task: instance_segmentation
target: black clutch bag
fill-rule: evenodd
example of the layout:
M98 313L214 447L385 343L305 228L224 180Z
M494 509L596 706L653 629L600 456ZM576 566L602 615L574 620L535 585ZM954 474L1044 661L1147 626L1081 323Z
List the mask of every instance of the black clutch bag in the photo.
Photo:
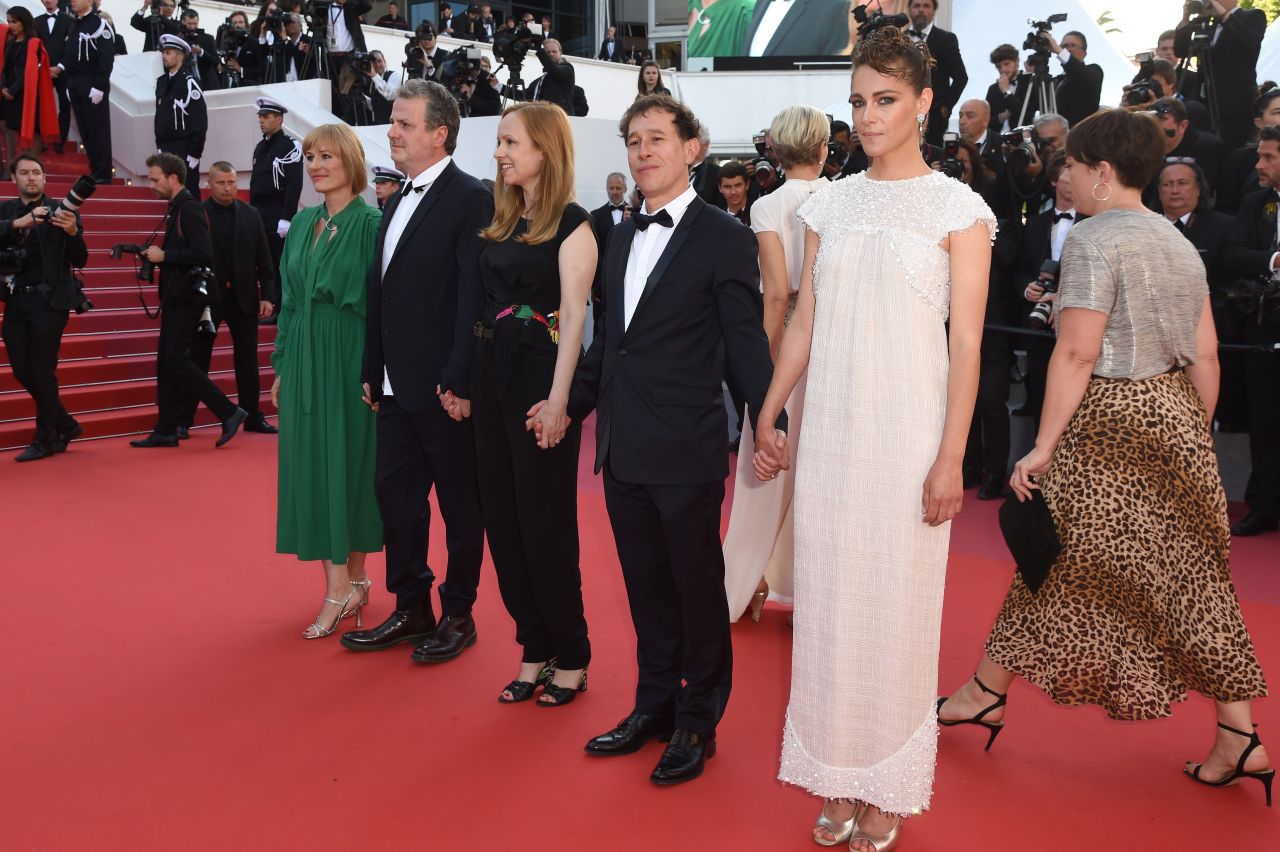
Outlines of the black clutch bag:
M1006 543L1017 565L1017 569L1031 592L1036 593L1043 584L1054 561L1062 550L1050 510L1040 490L1033 490L1031 500L1020 502L1016 496L1010 496L999 510L999 523Z

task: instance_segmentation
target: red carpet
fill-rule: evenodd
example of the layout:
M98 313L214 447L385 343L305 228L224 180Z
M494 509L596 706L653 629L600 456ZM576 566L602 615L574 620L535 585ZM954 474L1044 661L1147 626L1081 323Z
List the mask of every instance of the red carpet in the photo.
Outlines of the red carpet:
M735 626L735 689L720 734L720 751L700 780L678 788L654 789L646 777L661 752L656 744L636 755L608 760L584 757L582 744L630 710L635 648L602 497L584 460L581 517L585 592L594 650L590 691L566 709L498 705L496 695L515 672L518 653L488 565L477 605L480 643L458 660L438 667L415 666L405 649L363 656L342 651L335 637L306 643L298 635L317 609L324 588L319 568L274 554L275 438L248 434L215 452L212 433L203 429L180 450L137 452L118 439L81 443L54 460L21 466L0 455L0 487L6 504L1 562L9 581L3 742L0 753L4 848L15 850L314 850L331 848L501 850L807 850L816 801L775 781L781 722L788 690L789 632L783 612L769 609L762 623ZM1260 785L1202 790L1181 776L1182 761L1203 756L1211 742L1211 704L1195 696L1168 720L1138 724L1111 723L1096 708L1058 709L1034 689L1017 683L1012 694L1008 729L987 755L981 731L943 732L933 809L904 831L902 850L1271 850L1280 846L1280 810L1265 809ZM955 530L943 634L942 685L945 690L969 674L1012 571L996 536L994 505L969 500ZM1280 681L1280 536L1239 543L1234 564L1247 619L1273 687ZM1256 720L1280 763L1280 704L1261 701ZM371 619L380 621L390 608L377 555ZM432 563L443 564L438 521Z

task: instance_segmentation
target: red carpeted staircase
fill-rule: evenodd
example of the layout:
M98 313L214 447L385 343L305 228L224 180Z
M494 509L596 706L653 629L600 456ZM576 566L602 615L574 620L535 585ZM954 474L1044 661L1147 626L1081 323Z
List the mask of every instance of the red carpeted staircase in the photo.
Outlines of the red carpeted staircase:
M70 316L61 347L58 374L63 404L85 429L81 440L149 431L155 419L155 355L160 321L148 319L140 305L132 255L112 260L109 247L117 242L144 243L162 225L166 205L146 186L127 186L119 183L99 188L80 210L90 257L83 274L87 295L96 307L88 313ZM34 402L13 376L7 351L0 343L0 450L21 448L30 442L34 428ZM61 199L77 176L88 171L86 158L80 153L59 155L46 152L47 195ZM225 328L220 329L209 373L216 384L235 399L235 386L230 338ZM270 376L269 357L275 334L275 326L260 326L259 361L264 373L262 411L274 415L269 399ZM141 283L149 307L156 309L157 297L155 284ZM202 406L197 411L196 426L216 423L214 416ZM0 184L0 199L15 197L16 187L11 183Z

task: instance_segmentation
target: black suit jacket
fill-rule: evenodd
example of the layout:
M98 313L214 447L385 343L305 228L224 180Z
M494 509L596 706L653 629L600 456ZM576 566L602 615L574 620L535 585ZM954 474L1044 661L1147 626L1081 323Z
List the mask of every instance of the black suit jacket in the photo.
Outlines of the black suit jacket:
M763 56L823 56L837 54L848 46L850 5L846 0L795 0L770 39L763 52ZM772 0L760 0L755 7L752 20L745 35L742 54L750 57L752 42Z
M363 374L375 402L382 395L384 367L389 375L397 404L408 411L422 412L439 406L436 386L469 400L470 359L474 346L473 325L480 317L483 304L478 262L484 243L478 232L493 220L493 198L483 184L450 162L427 190L403 232L384 276L382 270L386 231L402 198L396 193L385 205L376 253L369 271L366 352Z
M70 237L61 228L43 223L34 226L34 232L38 237L44 283L48 289L43 294L50 307L58 311L69 310L79 302L80 287L70 269L82 268L87 264L88 254L79 213L75 215L81 232L75 237ZM10 223L26 215L27 207L19 197L0 202L0 248L23 247L28 231L15 232ZM44 206L52 210L57 202L45 196L33 206Z
M958 43L958 39L955 34L934 26L930 31L925 43L937 64L931 75L934 97L931 108L931 115L941 115L941 108L945 106L949 113L958 101L968 82L968 77Z
M148 20L153 16L157 16L151 8L146 16L137 11L131 18L131 27L145 34L143 52L158 50L158 36L166 34L177 35L180 29L180 24L176 14L167 18L162 18L158 21L153 22Z
M221 88L221 82L218 73L219 60L216 43L212 34L202 31L190 35L183 31L178 34L193 47L198 46L202 52L198 56L193 53L188 60L198 69L201 88L205 91L211 91Z
M727 418L720 385L725 378L746 405L753 427L773 373L764 327L755 235L730 216L695 198L686 210L648 278L629 326L624 329L625 271L636 227L631 219L612 230L605 262L605 319L575 374L567 413L577 422L596 410L596 473L607 463L614 478L629 484L686 485L722 481L728 473ZM777 423L785 429L785 411Z
M603 284L606 252L610 236L615 228L610 205L607 203L591 212L592 224L598 247L598 260L591 293L594 328L599 328L604 320L603 312L604 301Z
M278 301L274 264L261 217L255 209L237 199L233 201L234 241L235 250L230 257L223 257L214 249L213 266L220 282L225 272L229 274L236 306L246 315L257 316L259 301ZM211 198L204 201L206 216L212 221L217 203Z
M372 10L371 0L346 0L343 9L343 15L346 26L351 35L354 49L362 52L367 51L366 43L361 22L359 17L366 14Z
M159 265L159 288L162 305L172 303L205 304L207 300L198 296L191 278L191 271L198 267L211 267L213 263L212 238L203 206L184 188L170 202L166 220L165 236L162 247L166 258Z
M1276 238L1276 210L1277 196L1273 189L1265 189L1245 196L1241 203L1234 227L1234 232L1222 255L1224 273L1237 278L1268 275Z
M575 116L574 90L575 86L575 74L573 66L566 61L555 62L545 50L540 47L536 54L544 69L544 74L529 85L526 91L528 100L540 100L554 103L562 108L568 116Z
M705 202L722 210L726 209L726 203L719 189L719 181L720 167L709 160L705 160L693 168L691 176L691 184L698 195ZM749 185L756 182L749 180Z
M985 96L991 112L989 132L998 134L1002 131L1003 123L999 117L1002 112L1009 112L1010 128L1019 126L1019 118L1023 111L1023 105L1032 90L1032 85L1030 75L1020 74L1016 79L1016 89L1006 94L1000 90L998 83L991 83ZM1026 111L1025 122L1029 124L1034 117L1034 102Z
M35 18L35 28L36 34L43 42L48 52L51 63L56 64L62 61L66 41L75 23L75 19L70 15L59 11L56 15L42 14ZM55 22L52 33L49 28L48 21L52 16Z
M1027 218L1022 230L1022 239L1018 249L1012 271L1011 284L1015 296L1024 303L1023 293L1027 284L1037 279L1044 261L1050 258L1053 211L1047 211Z
M604 61L623 62L623 47L620 39L615 37L614 39L605 38L602 42L596 58ZM613 47L612 57L610 55L608 49L611 43Z
M1086 64L1073 56L1062 65L1063 73L1054 78L1058 114L1062 115L1073 126L1099 109L1104 72L1099 64Z
M1219 26L1221 33L1209 49L1208 59L1212 69L1212 82L1216 92L1220 116L1250 114L1257 87L1256 67L1267 26L1266 16L1262 10L1238 8ZM1192 79L1184 80L1182 89L1198 99L1206 99L1208 94L1200 90L1208 81L1202 74ZM1181 49L1179 56L1189 56L1190 27L1178 29L1175 39L1175 51Z

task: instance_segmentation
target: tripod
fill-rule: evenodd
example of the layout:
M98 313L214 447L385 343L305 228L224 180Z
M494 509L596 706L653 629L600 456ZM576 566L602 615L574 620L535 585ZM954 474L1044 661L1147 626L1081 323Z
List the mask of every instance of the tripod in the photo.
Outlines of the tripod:
M525 101L527 97L525 85L521 77L521 66L517 64L510 64L503 62L499 67L508 69L508 80L502 90L503 95L502 106L504 111L509 102Z
M308 31L310 45L305 59L299 71L300 79L328 79L332 80L327 39L323 29L311 26Z
M1038 52L1032 55L1033 70L1030 83L1031 87L1023 101L1016 126L1021 127L1026 125L1028 111L1035 95L1036 109L1031 113L1033 118L1035 114L1056 113L1056 93L1052 78L1048 72L1049 54L1042 52Z

